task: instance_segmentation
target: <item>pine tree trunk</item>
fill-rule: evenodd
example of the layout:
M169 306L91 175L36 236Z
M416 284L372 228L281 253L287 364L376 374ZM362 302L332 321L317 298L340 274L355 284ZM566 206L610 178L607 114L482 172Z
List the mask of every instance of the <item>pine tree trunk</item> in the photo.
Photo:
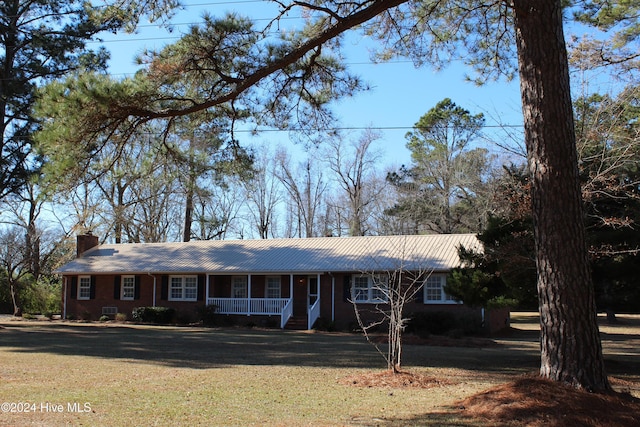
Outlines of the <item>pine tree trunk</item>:
M601 344L596 318L595 298L587 254L580 188L578 178L577 159L567 57L562 26L561 0L515 0L515 24L529 170L531 175L537 264L541 330L541 376L593 391L605 391L610 389L604 368Z

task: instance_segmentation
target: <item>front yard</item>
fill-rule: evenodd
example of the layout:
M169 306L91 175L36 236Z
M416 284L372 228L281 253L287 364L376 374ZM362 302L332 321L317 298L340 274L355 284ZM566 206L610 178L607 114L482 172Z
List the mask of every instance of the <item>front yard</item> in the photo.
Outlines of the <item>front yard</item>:
M537 371L538 365L538 346L535 315L514 315L514 332L496 340L496 344L484 347L461 347L422 345L404 345L404 366L407 371L442 380L430 388L391 386L361 386L347 379L383 371L386 362L360 335L317 333L236 328L218 329L87 323L14 321L6 319L0 323L0 425L89 425L93 426L246 425L296 426L301 425L486 425L486 421L465 418L454 403L487 389ZM603 326L603 341L610 375L624 380L617 383L640 398L640 322L636 316L619 326Z

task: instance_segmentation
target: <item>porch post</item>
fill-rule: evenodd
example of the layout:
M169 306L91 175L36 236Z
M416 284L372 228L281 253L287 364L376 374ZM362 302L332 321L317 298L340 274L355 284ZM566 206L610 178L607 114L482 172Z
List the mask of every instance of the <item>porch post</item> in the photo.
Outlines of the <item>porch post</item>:
M252 280L251 274L248 274L248 281L247 279L248 288L247 293L248 291L247 297L248 297L247 316L250 316L251 312L251 287L252 289L251 282L251 278Z
M205 293L205 306L208 305L208 301L210 293L210 288L209 290L210 284L210 274L206 273L205 286L206 286Z
M290 292L289 290L290 299L293 300L293 294L294 282L294 278L293 274L290 274Z

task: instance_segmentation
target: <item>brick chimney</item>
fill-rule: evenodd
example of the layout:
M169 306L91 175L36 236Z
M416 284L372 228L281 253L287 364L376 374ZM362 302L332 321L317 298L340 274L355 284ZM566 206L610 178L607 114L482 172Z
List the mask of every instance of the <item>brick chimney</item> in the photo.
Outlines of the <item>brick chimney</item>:
M98 241L98 237L93 235L90 230L84 234L77 236L77 258L81 257L86 251L96 246L100 243Z

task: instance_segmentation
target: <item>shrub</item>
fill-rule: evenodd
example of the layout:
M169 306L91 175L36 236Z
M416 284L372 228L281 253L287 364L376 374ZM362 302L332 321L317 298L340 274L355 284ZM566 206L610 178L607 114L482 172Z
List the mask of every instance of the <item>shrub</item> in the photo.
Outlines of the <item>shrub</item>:
M119 322L125 322L127 319L127 314L125 313L117 313L115 316L115 320Z
M477 335L483 332L483 328L481 314L477 313L468 313L462 314L457 317L459 327L462 331L465 336L473 335Z
M473 335L479 333L482 327L479 315L470 313L459 314L451 312L441 311L434 311L432 312L423 312L415 313L409 316L410 319L405 330L408 333L412 333L422 337L427 337L432 334L435 335L446 335L458 337L465 335Z
M431 312L425 312L415 313L409 316L410 319L406 328L405 331L409 333L414 333L420 336L427 336L431 334L438 335L442 335L457 327L457 323L454 313L442 311L435 311Z
M134 321L146 323L159 323L161 324L172 323L175 317L176 313L175 309L167 307L138 307L133 309L132 313L132 317Z
M107 315L102 315L99 319L100 322L105 322L110 320L110 317Z
M337 327L335 322L325 318L321 317L319 317L314 325L317 330L325 331L329 332L333 332L337 331Z
M264 322L264 326L268 328L278 328L280 324L278 319L277 319L273 317L268 317Z
M217 311L217 306L213 305L204 305L198 309L199 320L201 321L204 326L217 326L220 322L218 318Z

